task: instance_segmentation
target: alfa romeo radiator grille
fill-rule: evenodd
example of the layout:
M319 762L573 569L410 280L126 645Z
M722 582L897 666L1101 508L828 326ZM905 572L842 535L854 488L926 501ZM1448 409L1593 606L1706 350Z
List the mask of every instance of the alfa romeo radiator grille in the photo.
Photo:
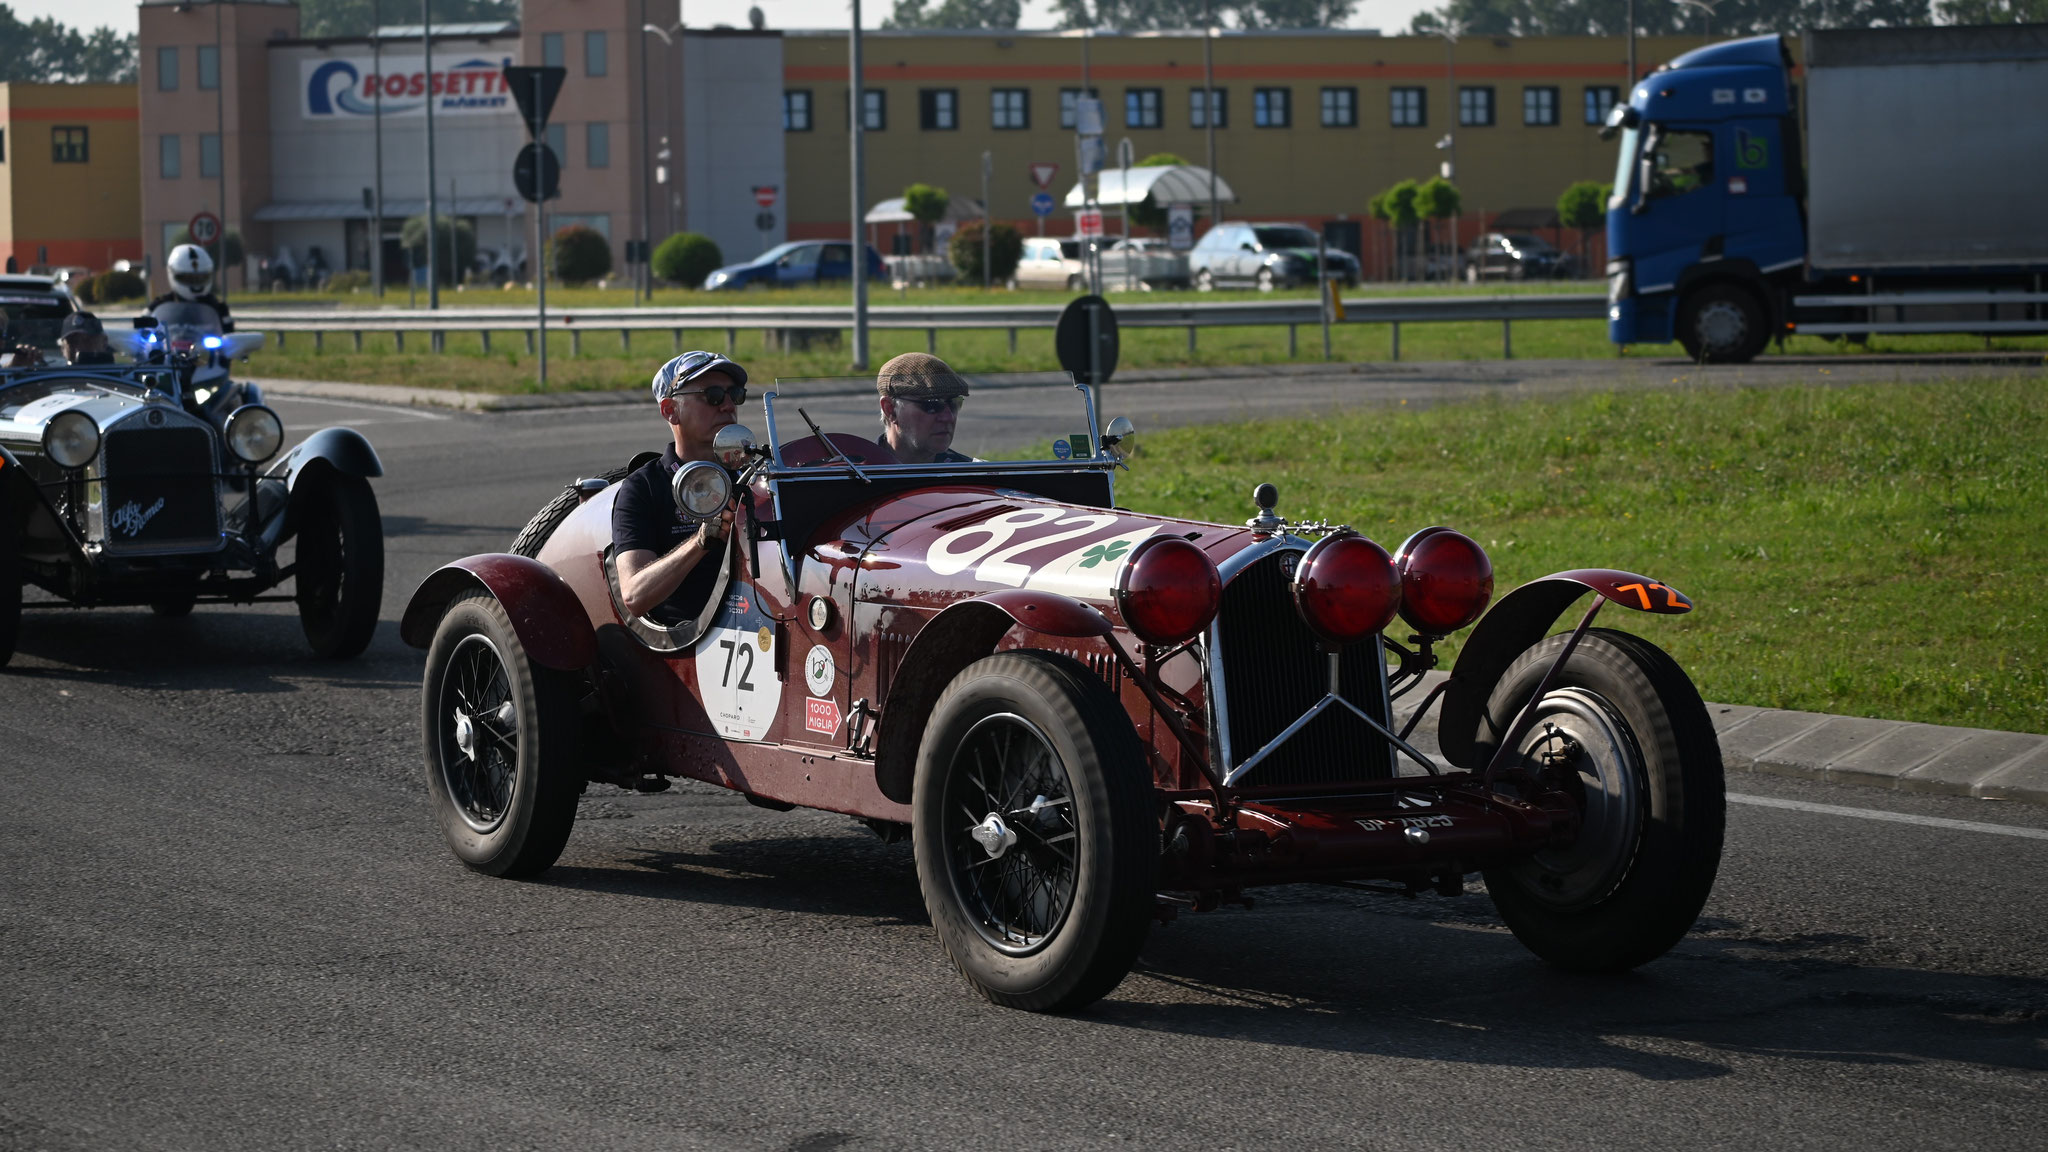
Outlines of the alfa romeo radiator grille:
M1282 552L1255 561L1224 588L1219 616L1220 662L1223 671L1232 767L1253 755L1326 694L1329 663L1293 606L1285 563L1291 564L1301 554ZM1346 709L1331 707L1240 781L1246 786L1329 784L1393 776L1392 752L1384 739ZM1340 669L1341 696L1384 723L1384 663L1377 644L1354 644L1344 648Z
M212 437L204 428L184 427L115 431L107 437L104 493L105 529L108 545L125 549L215 542L219 539L218 500Z

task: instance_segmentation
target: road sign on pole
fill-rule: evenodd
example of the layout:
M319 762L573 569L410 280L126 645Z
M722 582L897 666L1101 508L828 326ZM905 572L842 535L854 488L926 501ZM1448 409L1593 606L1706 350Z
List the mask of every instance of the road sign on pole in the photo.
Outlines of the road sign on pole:
M193 242L203 247L211 247L220 239L221 223L218 217L207 211L201 211L189 220L187 231Z
M566 68L557 66L507 66L503 71L504 83L513 95L525 124L534 138L540 138L567 74Z
M1029 167L1031 179L1035 186L1041 189L1046 189L1050 187L1060 168L1060 164L1054 163L1034 162Z
M1049 216L1055 209L1056 203L1054 198L1050 193L1041 192L1034 195L1031 200L1031 207L1035 215L1041 217Z
M560 163L547 143L535 142L524 146L516 158L514 172L515 187L521 197L532 203L559 197Z
M1103 214L1099 208L1089 207L1076 213L1076 235L1083 238L1099 238L1104 235Z
M757 206L762 209L769 209L775 206L779 190L777 186L753 186L752 191Z
M1175 251L1188 251L1194 246L1194 205L1184 204L1173 204L1168 209L1168 231L1170 248Z

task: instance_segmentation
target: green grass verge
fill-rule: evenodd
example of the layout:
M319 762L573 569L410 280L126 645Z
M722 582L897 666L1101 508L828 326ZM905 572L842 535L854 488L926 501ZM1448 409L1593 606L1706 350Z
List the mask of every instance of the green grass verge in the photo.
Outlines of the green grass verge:
M366 334L360 353L347 332L325 333L318 352L310 334L297 333L255 355L247 371L253 375L510 393L537 389L537 358L527 354L522 333L494 333L488 355L477 332L449 332L441 354L430 353L427 339L414 334L400 353L391 334ZM1304 324L1296 329L1292 357L1286 326L1199 329L1195 351L1188 352L1186 329L1124 329L1119 369L1306 363L1321 360L1321 328ZM557 392L641 387L679 344L668 332L637 332L623 351L619 331L593 328L576 341L564 332L549 337L550 387ZM1021 329L1013 354L1005 331L939 331L935 349L955 367L971 373L1057 369L1051 330ZM2010 351L2048 352L2048 338L2032 337L1993 340L1958 335L1878 337L1860 348L1809 337L1792 338L1786 350L1793 355ZM1410 361L1502 359L1501 325L1492 321L1402 325L1401 356ZM737 329L731 352L759 379L846 374L849 360L845 344L787 353L776 350L762 328ZM1513 353L1522 359L1599 359L1617 355L1600 321L1520 321L1513 326ZM1385 361L1391 356L1391 332L1386 324L1344 324L1332 328L1332 358L1338 361ZM925 331L872 331L871 362L877 365L899 352L927 350ZM727 330L683 330L679 347L727 350ZM1666 358L1681 354L1676 344L1627 348L1631 357Z
M1913 386L1600 394L1532 403L1492 401L1430 409L1335 413L1316 419L1172 430L1148 436L1118 496L1132 508L1233 523L1252 513L1248 492L1260 480L1278 484L1282 514L1346 521L1390 547L1426 524L1449 524L1476 538L1493 556L1499 592L1556 570L1605 565L1646 573L1686 591L1699 607L1682 618L1607 609L1600 623L1642 634L1672 651L1710 701L2048 733L2048 549L2041 509L2048 504L2048 398L2037 375Z

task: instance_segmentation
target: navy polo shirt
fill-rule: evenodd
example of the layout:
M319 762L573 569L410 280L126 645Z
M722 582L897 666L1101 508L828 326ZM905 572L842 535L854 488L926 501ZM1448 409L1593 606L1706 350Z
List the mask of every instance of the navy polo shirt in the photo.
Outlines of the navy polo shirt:
M674 501L671 484L683 464L671 443L660 458L649 462L622 479L612 508L612 533L615 557L636 550L647 550L663 557L697 532L699 527L683 518ZM699 561L673 593L646 615L664 626L695 618L711 597L726 551L723 546Z

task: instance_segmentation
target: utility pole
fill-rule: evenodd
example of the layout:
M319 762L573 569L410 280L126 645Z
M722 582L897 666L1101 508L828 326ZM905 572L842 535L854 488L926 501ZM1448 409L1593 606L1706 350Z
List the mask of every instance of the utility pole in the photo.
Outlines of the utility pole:
M992 285L991 255L992 251L992 217L990 203L990 182L993 167L992 152L984 150L981 158L982 240L982 257L983 287L986 292Z
M863 240L864 196L864 130L865 110L862 53L861 0L851 0L851 21L849 45L850 148L850 239L853 250L853 293L852 370L865 373L869 367L866 262L867 249Z
M421 0L423 53L426 81L425 121L427 176L427 268L429 275L429 309L437 311L439 302L438 268L439 264L438 241L437 180L433 114L436 97L431 49L430 0Z
M1627 64L1628 78L1622 94L1623 101L1627 103L1638 76L1637 68L1635 0L1627 0L1625 11L1627 46Z
M373 71L377 77L373 88L374 152L374 187L370 241L374 291L376 297L381 301L385 291L382 240L383 176L381 114L381 94L384 88L384 77L381 70L381 0L373 2L373 29L371 38L373 50Z
M641 137L638 164L639 182L637 196L642 263L639 277L635 280L636 304L645 296L651 297L651 214L648 207L648 187L650 182L649 105L646 0L640 0L639 8L642 30L639 59Z
M228 150L226 146L224 110L227 86L222 17L223 0L215 0L216 36L217 156L216 175L222 222L218 242L219 256L217 294L224 303L228 296L228 272L226 257L228 253L228 237L230 216L225 171Z
M1204 9L1203 50L1204 82L1204 120L1206 139L1206 164L1209 174L1209 221L1212 228L1220 222L1217 186L1216 135L1216 122L1219 102L1216 95L1213 65L1214 26L1211 0L1205 0Z

